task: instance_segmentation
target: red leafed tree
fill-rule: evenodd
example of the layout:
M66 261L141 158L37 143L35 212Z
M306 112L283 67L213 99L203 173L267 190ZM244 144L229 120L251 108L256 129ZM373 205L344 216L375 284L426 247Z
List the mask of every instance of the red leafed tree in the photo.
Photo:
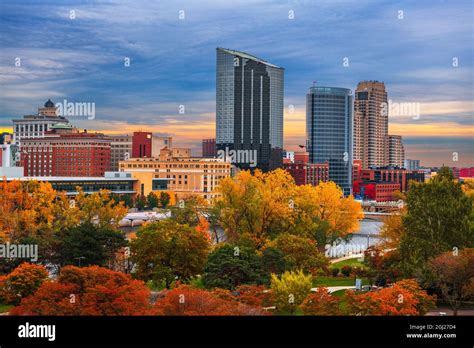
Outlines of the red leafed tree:
M410 285L396 283L391 287L382 289L377 291L369 292L362 294L356 294L350 291L346 291L346 309L348 314L355 315L420 315L424 314L426 306L420 306L420 295L424 295L425 301L431 301L432 297L428 295L421 289L414 292L409 289Z
M240 302L251 306L260 307L269 307L274 305L271 291L266 288L262 285L240 285L235 289L236 299Z
M128 275L97 266L80 268L72 266L68 266L63 268L57 282L44 283L35 294L23 299L20 305L11 311L14 315L147 315L150 309L149 300L150 292L142 281L134 280Z
M335 315L340 315L339 304L339 299L336 297L330 294L327 288L320 287L314 292L307 296L302 305L301 309L305 315L316 315L320 316Z
M266 311L234 301L225 300L216 296L212 293L205 290L192 288L188 286L182 286L165 292L164 297L156 302L153 313L158 315L181 316L197 316L212 315L216 316L235 315L265 315Z

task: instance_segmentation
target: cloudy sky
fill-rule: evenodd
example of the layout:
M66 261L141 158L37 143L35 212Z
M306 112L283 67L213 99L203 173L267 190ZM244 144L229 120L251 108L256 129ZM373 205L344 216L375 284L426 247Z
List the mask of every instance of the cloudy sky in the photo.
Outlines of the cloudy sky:
M420 111L420 116L391 113L389 133L403 135L407 158L420 158L423 165L474 166L474 103L473 0L448 1L304 0L272 1L268 0L150 1L36 1L2 0L0 6L0 131L11 131L11 119L35 112L49 97L56 102L95 102L96 116L93 121L83 117L73 117L70 121L82 128L110 133L123 133L141 130L172 135L178 143L195 148L195 154L199 154L200 139L215 136L215 47L223 47L245 51L285 68L285 145L290 151L305 142L305 93L315 80L318 85L355 88L360 80L384 80L392 103L419 103ZM185 114L179 114L180 105L185 106ZM123 64L126 58L130 58L130 67Z

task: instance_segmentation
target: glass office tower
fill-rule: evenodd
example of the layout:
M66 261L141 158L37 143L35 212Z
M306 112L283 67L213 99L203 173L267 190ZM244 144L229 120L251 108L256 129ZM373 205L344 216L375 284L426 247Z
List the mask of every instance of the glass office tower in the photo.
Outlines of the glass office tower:
M284 69L246 53L217 47L216 96L216 144L217 150L246 150L256 154L256 166L252 168L247 161L235 161L235 165L243 169L253 169L258 168L264 171L271 170L281 166L283 142L283 95Z
M339 185L346 195L351 194L352 188L352 162L353 158L352 149L353 119L353 96L350 89L331 87L311 87L306 97L306 122L307 150L309 153L309 159L311 163L320 163L329 162L329 179Z

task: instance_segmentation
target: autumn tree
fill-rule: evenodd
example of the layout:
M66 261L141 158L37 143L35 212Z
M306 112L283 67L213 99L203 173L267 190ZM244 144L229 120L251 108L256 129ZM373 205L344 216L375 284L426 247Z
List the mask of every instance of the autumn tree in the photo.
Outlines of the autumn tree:
M393 286L374 291L358 294L351 291L345 291L345 310L348 315L380 315L385 316L418 315L424 315L429 307L434 306L434 298L428 295L418 287L415 292L411 289L411 285L395 283ZM419 305L421 301L423 304Z
M301 308L303 313L306 315L324 316L335 315L340 315L341 313L339 307L339 299L329 293L328 289L323 287L319 287L315 291L308 295L302 304Z
M358 221L363 215L360 204L354 201L352 197L344 198L341 190L333 183L322 183L316 187L309 185L297 186L289 173L280 169L265 173L256 170L253 176L249 171L242 171L233 178L227 178L223 180L217 190L221 194L216 203L220 205L220 212L219 221L225 232L228 240L233 243L240 243L242 239L251 239L258 250L263 249L268 242L284 232L310 238L317 238L320 246L324 249L324 244L340 236L344 236L358 229Z
M259 307L263 308L272 306L274 302L272 292L263 285L248 284L244 284L237 287L234 292L237 301L255 307Z
M226 300L218 297L208 291L200 289L196 289L188 286L182 286L166 291L164 297L158 300L154 305L153 314L157 315L176 316L208 316L212 315L216 316L229 315L266 315L266 312L259 308L251 306L231 300Z
M367 267L366 274L372 284L379 286L386 286L386 285L397 281L403 274L401 267L401 259L399 250L384 251L378 246L372 246L364 251L364 263Z
M177 202L177 206L170 207L171 214L171 218L175 221L180 224L186 224L193 227L199 224L200 220L203 216L201 210L209 205L206 199L200 196L195 195L186 197Z
M446 252L430 260L429 265L429 269L434 276L434 282L436 286L440 291L443 298L451 307L456 315L463 302L469 299L474 299L474 289L473 285L474 279L474 248L467 248L459 251L455 250L450 252Z
M11 315L136 315L143 315L148 314L150 309L149 300L150 292L142 281L134 280L128 275L97 266L85 267L66 266L62 270L57 281L43 283L33 295L22 299L20 305L11 310Z
M48 273L45 266L27 263L23 263L12 271L12 272L5 276L0 276L0 297L1 301L10 304L18 304L22 298L32 295L48 278Z
M403 217L403 225L406 231L401 238L400 249L405 268L408 273L420 272L425 269L427 260L438 255L443 252L451 250L455 247L459 249L474 245L474 217L472 196L470 197L463 192L461 184L454 181L454 177L449 168L443 167L434 178L425 183L412 183L407 196L407 213Z
M403 223L403 216L406 212L406 209L402 209L397 213L389 216L384 219L384 223L380 230L380 236L383 241L383 247L389 249L398 248L402 237L405 232L405 229Z
M280 278L272 273L271 280L271 288L278 313L283 314L295 314L299 307L311 291L312 282L312 278L310 275L306 275L301 271L296 272L288 271L282 274Z
M204 269L204 273L202 279L204 285L208 288L215 288L234 289L238 286L244 284L261 284L265 282L266 278L262 271L262 262L260 257L256 254L255 250L244 246L233 246L228 244L224 244L216 248L209 256Z
M132 261L136 263L136 271L135 275L139 278L147 281L152 280L159 285L163 281L168 289L175 279L186 280L202 272L207 259L210 247L210 241L207 233L203 233L196 228L181 224L169 219L142 226L136 233L136 237L131 243L131 251Z
M296 270L300 269L308 273L315 274L323 269L327 267L328 262L325 256L319 252L315 241L305 237L285 233L278 236L270 245L276 249L280 250L283 254L288 268L292 270Z

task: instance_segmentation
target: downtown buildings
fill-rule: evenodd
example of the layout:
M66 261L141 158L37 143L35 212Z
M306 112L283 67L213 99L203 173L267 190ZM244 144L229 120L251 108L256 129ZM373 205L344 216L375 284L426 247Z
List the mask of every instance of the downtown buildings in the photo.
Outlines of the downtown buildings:
M334 181L343 191L344 195L351 195L352 187L353 133L353 97L351 89L332 87L317 87L313 86L309 90L306 96L306 124L307 150L309 153L309 162L323 164L327 162L329 165L329 180Z
M217 48L216 95L216 145L218 152L227 154L232 151L242 152L253 155L237 156L242 158L256 157L256 168L266 171L281 167L283 143L283 99L284 69L256 57L243 52L221 48ZM254 169L253 165L245 161L236 161L232 163L242 169Z

